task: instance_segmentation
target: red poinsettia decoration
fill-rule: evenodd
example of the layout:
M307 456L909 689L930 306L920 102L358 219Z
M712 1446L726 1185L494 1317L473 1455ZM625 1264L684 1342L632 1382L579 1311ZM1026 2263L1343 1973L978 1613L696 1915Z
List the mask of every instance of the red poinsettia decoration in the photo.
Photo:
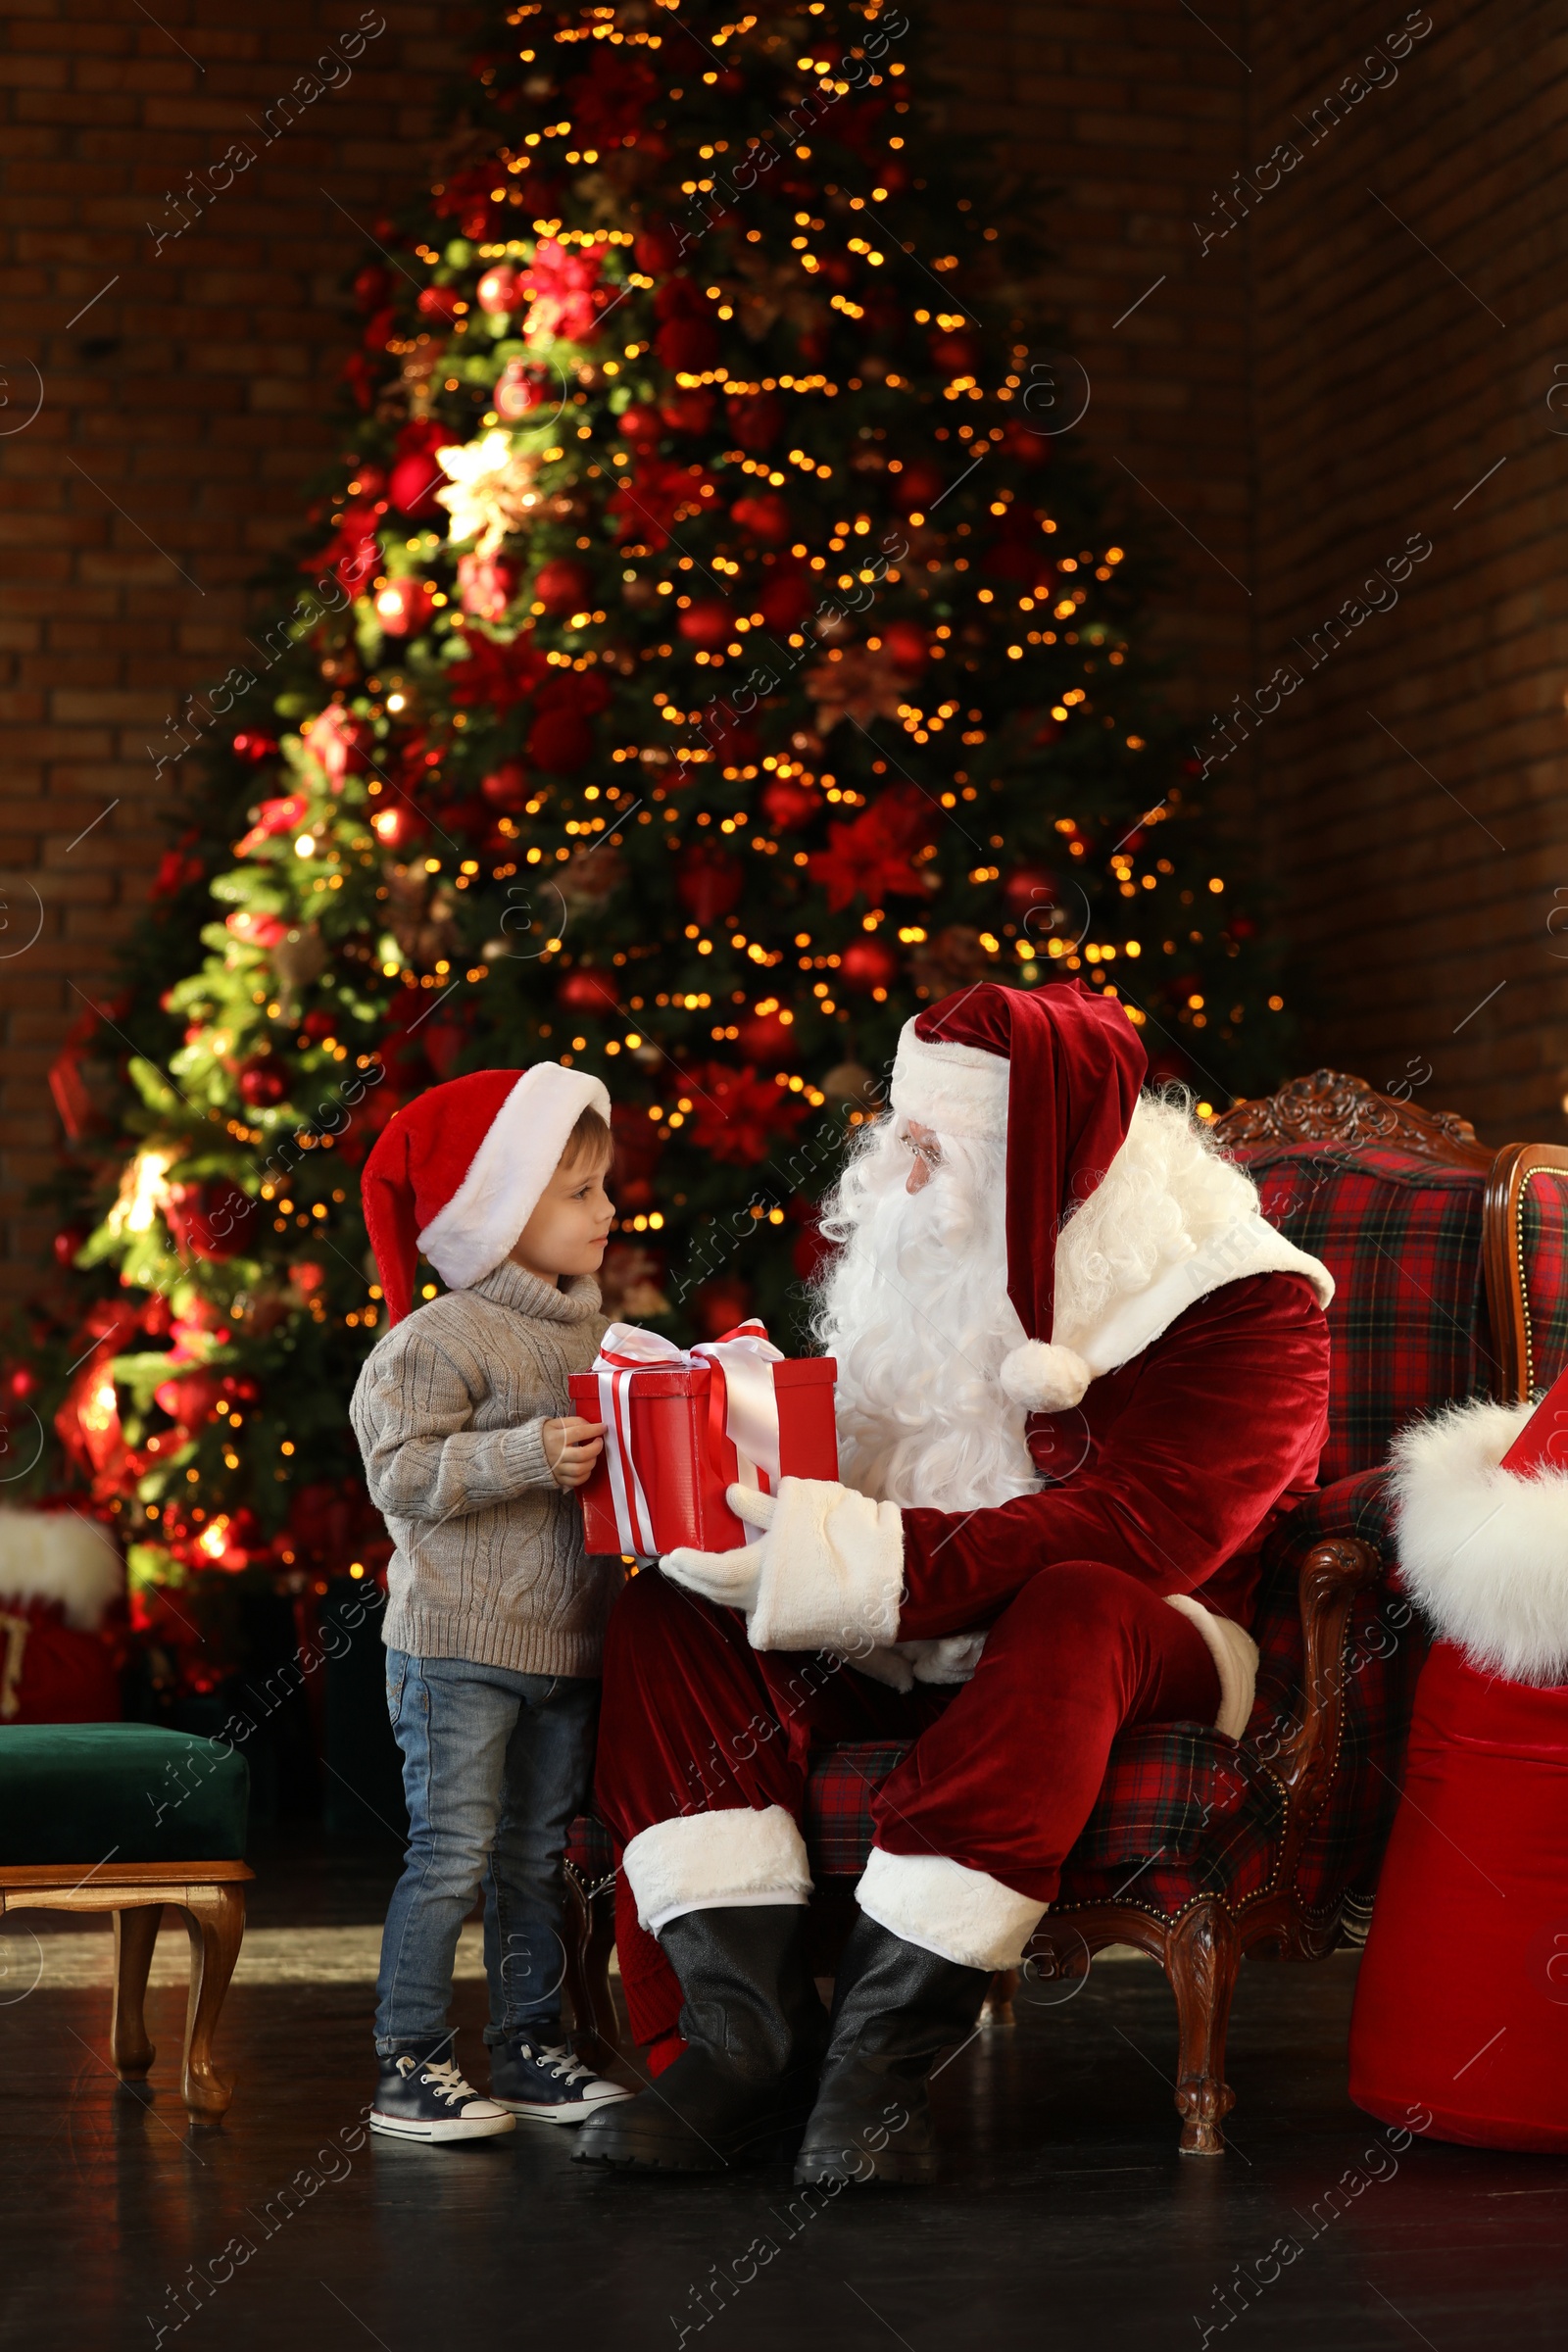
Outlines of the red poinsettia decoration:
M320 762L334 790L340 789L345 776L362 772L368 766L368 753L374 738L368 724L352 717L340 703L328 705L301 734L306 749Z
M925 885L912 860L914 854L931 840L935 813L929 799L914 786L901 786L887 792L853 821L829 824L829 848L811 855L808 866L812 879L825 887L831 911L841 911L858 895L874 906L887 896L922 894Z
M724 1164L751 1165L765 1159L777 1139L792 1132L807 1114L803 1099L768 1079L760 1079L751 1064L739 1069L712 1061L689 1074L683 1081L691 1100L690 1138L698 1151Z
M519 279L520 289L532 298L522 329L528 338L560 337L578 343L588 343L597 331L599 318L611 299L610 289L602 283L602 259L598 251L572 251L550 237L540 239L529 267Z
M309 806L308 796L297 793L280 798L270 799L262 803L255 822L235 847L234 855L242 858L250 856L267 841L300 826L304 821Z
M650 457L637 463L631 478L621 482L608 504L608 513L615 518L616 537L622 540L641 538L655 552L667 546L673 527L682 520L710 510L718 492L712 478L703 466Z
M642 126L663 86L643 58L600 48L595 56L592 71L570 83L564 95L566 109L579 142L602 150L613 146L638 144Z
M302 567L313 574L324 568L332 572L348 595L360 592L376 572L380 558L378 527L388 502L359 499L351 501L338 514L336 533L318 558Z
M499 641L481 630L466 628L462 622L454 622L454 634L461 635L467 647L467 659L454 665L450 672L452 701L460 707L482 707L503 712L526 698L542 679L552 674L549 662L535 645L531 628L523 628L511 641Z

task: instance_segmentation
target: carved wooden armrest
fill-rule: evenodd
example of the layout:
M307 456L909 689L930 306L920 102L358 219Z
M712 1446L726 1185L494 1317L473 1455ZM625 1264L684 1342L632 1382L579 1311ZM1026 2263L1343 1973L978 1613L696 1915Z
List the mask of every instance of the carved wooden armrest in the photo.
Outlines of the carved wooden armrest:
M1339 1750L1344 1708L1346 1637L1351 1608L1357 1593L1381 1582L1384 1566L1376 1547L1360 1539L1345 1538L1320 1543L1307 1553L1300 1572L1299 1602L1303 1642L1303 1688L1298 1715L1253 1743L1286 1788L1298 1837L1322 1804Z

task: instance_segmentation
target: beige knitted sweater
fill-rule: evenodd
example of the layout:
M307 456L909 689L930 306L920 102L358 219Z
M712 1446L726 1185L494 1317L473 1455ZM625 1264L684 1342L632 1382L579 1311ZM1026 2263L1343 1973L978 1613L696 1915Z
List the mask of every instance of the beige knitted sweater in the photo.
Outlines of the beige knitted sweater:
M349 1407L372 1498L394 1542L383 1636L388 1646L420 1656L455 1657L521 1673L590 1676L599 1673L604 1627L623 1575L619 1562L584 1555L579 1495L554 1485L542 1446L543 1422L573 1410L567 1376L590 1366L606 1324L596 1281L582 1276L558 1289L508 1260L470 1288L439 1297L383 1334L363 1368Z

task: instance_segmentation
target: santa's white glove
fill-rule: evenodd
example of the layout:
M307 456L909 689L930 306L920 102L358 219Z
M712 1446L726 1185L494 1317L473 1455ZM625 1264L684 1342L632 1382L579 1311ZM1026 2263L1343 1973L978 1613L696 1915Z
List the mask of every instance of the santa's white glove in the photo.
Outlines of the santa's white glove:
M661 1559L661 1570L669 1580L719 1605L735 1607L750 1616L757 1606L762 1568L762 1544L754 1543L728 1552L712 1553L682 1545ZM731 1510L746 1523L766 1529L776 1508L775 1497L732 1484L725 1494Z

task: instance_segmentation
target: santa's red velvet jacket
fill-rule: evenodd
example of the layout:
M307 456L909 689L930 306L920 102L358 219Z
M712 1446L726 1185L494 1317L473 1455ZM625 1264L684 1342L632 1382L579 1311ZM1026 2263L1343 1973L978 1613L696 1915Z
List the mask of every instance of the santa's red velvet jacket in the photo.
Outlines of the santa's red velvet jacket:
M989 1625L1022 1586L1044 1568L1070 1560L1100 1561L1121 1569L1162 1593L1199 1592L1205 1607L1245 1626L1251 1621L1260 1545L1277 1518L1311 1489L1326 1437L1330 1351L1326 1317L1308 1282L1293 1272L1269 1271L1230 1282L1199 1298L1135 1359L1095 1379L1078 1407L1033 1421L1029 1438L1036 1464L1053 1484L1010 1502L965 1513L907 1507L902 1512L904 1588L897 1637L904 1641L956 1635Z

